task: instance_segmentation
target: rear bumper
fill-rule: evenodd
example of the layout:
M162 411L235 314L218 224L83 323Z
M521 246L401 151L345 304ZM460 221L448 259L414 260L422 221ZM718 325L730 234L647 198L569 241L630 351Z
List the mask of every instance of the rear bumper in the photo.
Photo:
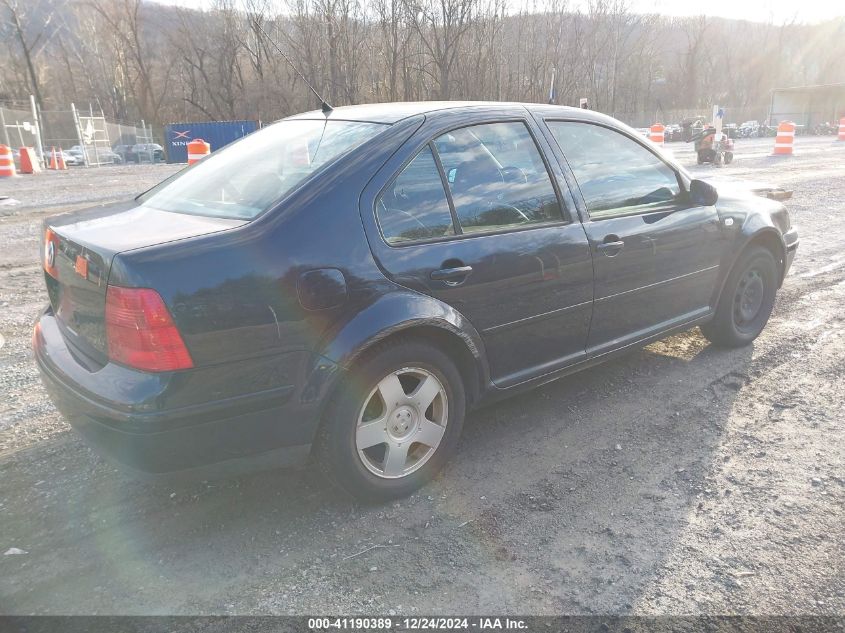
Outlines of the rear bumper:
M243 371L252 376L265 367L237 367L201 369L185 372L154 374L137 371L111 363L96 372L90 372L75 360L64 341L53 314L48 309L39 319L33 335L33 351L45 386L54 404L75 430L97 451L131 472L142 475L186 474L223 475L258 469L302 465L307 459L320 414L322 397L320 386L337 367L321 359L311 371L295 372L312 378L301 385L287 384L256 392L212 399L207 396L220 391L214 388L215 382ZM309 354L284 361L298 363ZM205 398L197 385L206 385Z

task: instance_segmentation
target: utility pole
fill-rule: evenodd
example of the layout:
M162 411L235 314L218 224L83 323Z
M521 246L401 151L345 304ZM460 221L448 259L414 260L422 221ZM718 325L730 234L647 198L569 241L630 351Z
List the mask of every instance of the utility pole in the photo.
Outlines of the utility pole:
M36 151L40 161L44 164L44 155L42 143L41 129L35 97L34 95L30 95L30 99L31 111L33 119L35 141L36 145Z
M0 106L0 126L2 126L2 131L5 145L11 147L11 144L9 136L5 118L2 106Z
M81 149L82 147L83 164L85 167L89 167L89 163L85 146L84 139L79 119L79 115L74 103L71 103L71 108L78 139Z
M97 144L96 133L97 131L94 123L93 106L89 101L89 119L91 127L92 133L92 143L94 151L95 162L97 167L101 166L100 165ZM103 117L103 123L105 126L105 120Z

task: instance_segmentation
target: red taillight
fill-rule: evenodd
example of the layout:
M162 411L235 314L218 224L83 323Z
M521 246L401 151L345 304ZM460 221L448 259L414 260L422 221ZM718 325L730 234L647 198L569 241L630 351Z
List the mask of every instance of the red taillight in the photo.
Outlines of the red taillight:
M140 288L127 288L109 285L107 291L105 313L106 332L109 359L142 370L156 372L179 370L193 367L192 359L176 326L160 295L154 289Z
M59 244L59 238L49 227L45 232L43 258L44 269L53 279L58 279L58 274L56 262L58 256Z

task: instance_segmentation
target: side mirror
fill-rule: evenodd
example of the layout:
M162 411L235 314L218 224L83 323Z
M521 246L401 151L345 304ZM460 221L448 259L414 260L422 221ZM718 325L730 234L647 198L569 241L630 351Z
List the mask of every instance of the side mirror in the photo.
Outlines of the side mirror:
M718 193L716 189L713 185L701 180L696 179L691 181L690 186L690 196L693 203L697 206L710 206L715 205L718 199Z

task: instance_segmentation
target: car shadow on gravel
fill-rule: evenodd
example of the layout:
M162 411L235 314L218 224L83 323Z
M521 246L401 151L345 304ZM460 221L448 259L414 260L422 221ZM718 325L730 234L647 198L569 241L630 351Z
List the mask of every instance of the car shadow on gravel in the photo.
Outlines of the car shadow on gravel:
M632 610L646 587L656 579L667 556L675 549L676 537L704 509L709 498L721 494L708 483L720 466L718 456L735 398L749 380L753 347L730 351L715 349L695 334L682 334L501 404L493 410L478 412L464 433L461 465L455 468L482 491L503 476L511 481L498 501L484 508L475 530L486 540L499 560L513 562L509 583L522 589L537 610L556 613L585 612L620 613ZM500 597L492 593L486 600L494 604Z
M289 574L289 602L316 575L333 591L375 567L382 569L368 590L385 596L400 587L423 607L462 610L486 605L523 606L523 612L591 611L600 603L611 613L629 610L675 545L675 538L706 499L708 480L734 398L747 379L753 348L724 352L706 347L697 334L687 333L469 415L457 456L435 481L408 499L379 506L359 505L328 487L312 469L268 472L224 481L148 483L131 480L97 457L76 438L22 452L0 462L7 543L30 553L0 561L0 596L8 612L54 611L86 614L103 608L117 613L177 612L185 608L226 612L222 596L235 580L246 585ZM246 594L231 601L247 613L258 605ZM318 604L305 595L299 605ZM418 578L421 563L427 577Z

